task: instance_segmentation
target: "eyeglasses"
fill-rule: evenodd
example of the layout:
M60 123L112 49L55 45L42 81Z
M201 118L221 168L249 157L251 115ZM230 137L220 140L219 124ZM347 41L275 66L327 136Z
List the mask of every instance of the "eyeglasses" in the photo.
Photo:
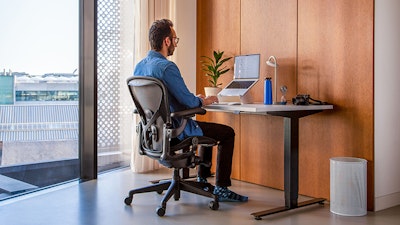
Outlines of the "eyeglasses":
M173 41L174 39L175 44L178 44L179 42L179 38L177 37L172 37Z

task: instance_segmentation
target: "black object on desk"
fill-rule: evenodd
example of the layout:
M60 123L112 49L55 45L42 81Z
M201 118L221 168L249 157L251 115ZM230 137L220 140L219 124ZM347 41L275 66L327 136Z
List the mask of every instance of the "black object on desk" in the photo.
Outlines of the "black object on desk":
M298 183L299 145L299 118L321 112L324 110L333 109L333 105L312 105L306 106L298 105L300 106L290 105L273 105L251 104L244 104L240 106L220 106L212 105L205 107L208 110L213 111L220 111L238 113L238 112L260 114L266 114L274 116L284 117L284 182L285 206L275 208L267 210L251 213L257 221L259 220L264 216L286 211L318 203L321 204L326 200L322 198L317 198L302 202L298 202Z

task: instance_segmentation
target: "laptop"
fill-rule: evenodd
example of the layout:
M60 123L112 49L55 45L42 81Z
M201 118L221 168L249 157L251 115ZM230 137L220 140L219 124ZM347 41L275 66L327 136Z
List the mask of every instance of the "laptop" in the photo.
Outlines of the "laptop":
M248 55L240 55L234 57L234 76L232 81L224 88L222 90L218 95L221 96L244 96L249 89L256 84L259 79L260 61L260 54L250 54Z

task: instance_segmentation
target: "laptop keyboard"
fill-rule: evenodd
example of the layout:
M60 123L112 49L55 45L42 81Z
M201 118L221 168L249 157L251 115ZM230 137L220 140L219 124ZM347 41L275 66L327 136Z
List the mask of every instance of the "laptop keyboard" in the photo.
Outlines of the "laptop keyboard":
M230 85L225 88L232 89L245 89L250 87L255 81L234 81L230 83Z

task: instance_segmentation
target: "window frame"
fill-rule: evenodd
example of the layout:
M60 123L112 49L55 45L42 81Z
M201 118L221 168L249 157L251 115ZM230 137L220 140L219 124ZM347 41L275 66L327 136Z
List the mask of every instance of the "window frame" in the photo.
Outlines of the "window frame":
M79 145L80 171L80 181L82 182L94 179L97 179L98 172L97 163L97 78L97 0L80 0L79 3L79 58L79 69L80 73L79 80Z

